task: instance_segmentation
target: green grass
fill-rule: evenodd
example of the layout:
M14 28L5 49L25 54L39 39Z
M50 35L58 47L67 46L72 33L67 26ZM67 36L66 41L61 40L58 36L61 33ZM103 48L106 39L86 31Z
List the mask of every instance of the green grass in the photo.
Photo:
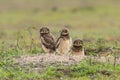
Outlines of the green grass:
M59 65L58 67L52 66L52 65L46 68L43 72L31 70L35 67L33 66L37 66L37 64L33 65L34 64L24 65L26 66L21 66L15 63L13 59L19 57L19 56L29 54L29 55L41 53L41 49L36 46L35 45L30 48L28 47L24 48L25 44L21 44L22 42L14 45L16 47L12 48L7 48L6 49L7 45L6 43L2 43L1 47L2 47L1 51L0 52L1 56L0 57L0 79L2 80L6 79L7 80L11 79L12 80L22 80L20 79L27 80L34 80L38 79L43 80L56 80L60 79L65 80L80 80L78 79L85 80L95 79L100 80L104 79L107 80L118 80L120 79L119 74L120 76L120 65L113 66L115 65L108 63L97 63L93 60L94 61L90 62L90 59L82 61L82 62L77 65L71 66L67 66ZM86 45L84 47L87 49L92 48L92 47L98 50L101 48L104 48L109 47L108 43L103 39L94 40L97 41L93 43L91 48L91 43L89 43L85 42ZM116 47L119 45L115 45L114 43L114 47ZM93 53L95 54L94 51ZM90 53L89 51L88 53Z
M46 67L48 68L42 72L42 73L38 71L37 72L35 71L29 71L33 68L35 67L28 65L24 67L20 66L21 65L15 64L15 62L11 59L16 56L12 54L9 53L14 53L9 51L10 52L4 52L4 56L3 54L1 59L0 57L0 75L1 73L0 78L2 80L10 80L8 79L15 80L22 80L20 79L27 80L25 79L30 80L34 80L38 79L47 80L56 80L60 79L65 80L80 80L78 79L86 80L95 79L99 80L103 79L110 80L118 80L120 79L119 74L120 76L120 65L118 65L115 67L114 68L113 64L105 63L106 64L102 63L96 63L93 61L91 65L89 62L89 60L82 61L80 64L72 66L62 66L62 65L58 67L55 67L51 65L50 67Z

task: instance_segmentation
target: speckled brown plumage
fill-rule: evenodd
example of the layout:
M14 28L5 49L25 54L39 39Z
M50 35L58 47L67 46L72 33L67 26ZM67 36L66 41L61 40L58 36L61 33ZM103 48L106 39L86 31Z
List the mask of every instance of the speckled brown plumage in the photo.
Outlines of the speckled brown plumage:
M54 37L50 32L49 28L45 27L42 27L40 30L40 34L41 44L44 51L48 53L52 53L56 50L55 45L55 41Z

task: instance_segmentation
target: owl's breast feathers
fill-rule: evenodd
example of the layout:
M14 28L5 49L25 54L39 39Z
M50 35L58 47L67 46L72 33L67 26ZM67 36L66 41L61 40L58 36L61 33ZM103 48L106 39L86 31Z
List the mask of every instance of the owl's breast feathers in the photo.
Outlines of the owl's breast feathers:
M46 34L41 36L41 41L43 44L47 49L51 49L55 51L56 50L55 45L55 40L53 35L51 34Z
M70 45L72 42L72 41L70 37L68 36L61 36L57 39L56 44L56 48L58 48L61 42L61 41L65 40L63 41L70 40Z

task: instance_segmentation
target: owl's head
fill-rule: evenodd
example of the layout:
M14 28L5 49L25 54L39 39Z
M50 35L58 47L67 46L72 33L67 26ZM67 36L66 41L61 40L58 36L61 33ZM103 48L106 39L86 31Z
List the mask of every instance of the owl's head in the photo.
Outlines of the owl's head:
M73 46L76 47L82 47L83 45L83 41L81 39L77 39L73 42Z
M50 33L50 32L49 28L46 27L42 27L40 30L40 34L46 34Z
M61 30L61 36L68 36L69 34L69 30L66 28L65 28Z

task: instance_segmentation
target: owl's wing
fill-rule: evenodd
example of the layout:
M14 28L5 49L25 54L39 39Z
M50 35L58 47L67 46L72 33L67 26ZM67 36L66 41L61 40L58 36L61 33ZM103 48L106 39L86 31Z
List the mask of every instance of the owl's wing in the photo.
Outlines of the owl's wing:
M60 43L61 39L60 37L59 37L56 42L55 48L56 47L57 49Z
M70 49L72 46L72 38L70 38L69 45L70 43Z
M51 44L55 44L55 40L53 35L51 33L50 35L46 35L44 38L47 43Z
M50 34L48 35L43 36L42 41L43 45L47 48L54 48L55 46L55 40L53 36L53 35Z

